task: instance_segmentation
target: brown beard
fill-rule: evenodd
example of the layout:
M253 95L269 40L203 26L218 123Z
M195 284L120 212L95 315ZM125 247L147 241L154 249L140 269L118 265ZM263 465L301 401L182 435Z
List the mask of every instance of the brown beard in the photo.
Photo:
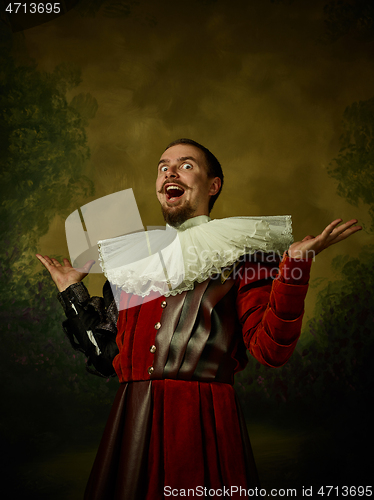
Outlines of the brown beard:
M166 223L173 227L177 228L188 219L194 216L195 211L190 204L188 204L181 207L178 207L166 209L162 206L161 207L162 212L164 219Z

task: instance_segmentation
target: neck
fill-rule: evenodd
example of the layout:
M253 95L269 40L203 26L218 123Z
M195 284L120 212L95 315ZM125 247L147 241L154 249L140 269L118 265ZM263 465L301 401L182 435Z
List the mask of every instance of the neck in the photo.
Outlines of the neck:
M208 222L212 219L207 215L201 215L190 218L184 222L178 227L178 231L182 231L191 227L194 227Z

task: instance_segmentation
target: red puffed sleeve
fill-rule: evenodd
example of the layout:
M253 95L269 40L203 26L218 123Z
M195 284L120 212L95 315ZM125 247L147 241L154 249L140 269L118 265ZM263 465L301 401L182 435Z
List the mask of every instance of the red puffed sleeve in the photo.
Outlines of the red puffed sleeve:
M286 363L294 350L301 331L302 319L304 311L304 300L307 293L310 269L312 259L293 259L285 256L280 265L276 280L274 275L276 268L265 263L247 262L243 265L237 279L238 292L237 297L237 311L242 328L244 343L251 354L262 364L274 367L279 367Z

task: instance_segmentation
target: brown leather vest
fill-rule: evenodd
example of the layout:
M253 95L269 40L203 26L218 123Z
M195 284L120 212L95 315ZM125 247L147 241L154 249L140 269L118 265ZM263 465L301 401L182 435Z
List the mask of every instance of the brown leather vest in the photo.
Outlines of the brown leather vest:
M152 379L163 379L167 378L185 380L196 380L208 382L220 382L233 384L234 372L244 368L247 362L246 351L242 337L242 333L236 310L236 291L233 278L228 278L222 285L219 274L218 279L209 279L196 285L193 290L166 298L168 305L164 310L161 321L163 327L157 335L155 340L156 350Z

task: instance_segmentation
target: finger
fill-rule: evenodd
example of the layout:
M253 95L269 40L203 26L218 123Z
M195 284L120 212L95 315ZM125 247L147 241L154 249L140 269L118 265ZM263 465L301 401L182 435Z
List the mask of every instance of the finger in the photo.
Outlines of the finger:
M78 267L73 268L80 273L88 274L91 268L95 263L95 260L91 260L87 262L86 262L84 266L78 268Z
M353 224L357 223L357 219L353 219L344 224L339 225L342 221L342 219L337 219L327 226L320 236L322 241L329 244L328 246L339 241L352 234L348 232L343 238L339 238L339 236L350 228Z
M352 227L356 225L358 221L357 219L352 219L341 226L337 228L336 228L339 232L343 232L343 231Z
M95 263L95 260L91 260L87 262L83 267L84 272L90 273L89 272L90 270Z
M347 238L353 234L363 229L362 228L361 226L354 226L344 230L343 232L339 234L334 238L333 239L330 244L333 244L341 241Z
M44 258L49 264L50 265L51 265L52 267L53 263L50 257L46 255L45 254Z
M67 258L64 258L63 261L65 267L72 267L71 263L70 262Z
M47 270L50 270L51 267L53 267L50 262L47 261L42 255L38 254L36 254L36 256L41 263L45 266Z
M343 224L338 227L335 227L331 234L332 235L334 240L341 236L342 235L344 235L342 239L341 237L338 241L345 238L351 234L352 234L352 228L354 233L358 230L363 229L359 226L353 226L358 222L357 219L353 219Z
M334 230L342 221L342 219L337 219L333 221L322 231L321 236L323 238L325 238L329 236Z
M51 260L54 266L55 265L57 267L61 267L61 266L60 262L56 259L55 258L51 258Z

